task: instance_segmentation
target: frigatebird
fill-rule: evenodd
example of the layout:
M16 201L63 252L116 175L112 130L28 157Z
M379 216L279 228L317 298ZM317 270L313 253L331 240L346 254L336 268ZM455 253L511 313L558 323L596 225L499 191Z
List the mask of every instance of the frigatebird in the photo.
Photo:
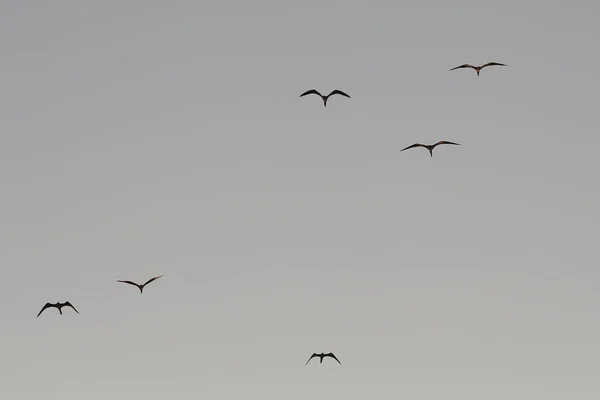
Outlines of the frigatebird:
M146 282L144 284L140 285L136 283L131 281L117 280L117 282L126 283L135 286L139 288L141 294L143 293L143 289L146 285L163 276L164 275L159 275L161 276L157 276L150 279Z
M312 355L306 363L305 366L309 363L311 359L315 357L319 357L320 359L320 363L324 362L323 361L323 358L328 357L330 357L334 359L341 365L341 363L333 353L326 353L328 354L322 353L320 354L314 353Z
M339 90L334 90L329 94L325 96L324 96L316 90L312 89L305 92L298 97L302 97L309 94L314 94L319 95L322 99L326 108L327 104L327 101L329 97L335 94L338 94L346 97L351 98L349 95Z
M432 156L432 152L435 147L439 145L443 144L460 145L457 143L446 141L440 141L436 143L431 145L427 145L418 143L416 143L401 150L402 151L413 148L418 147L423 147L429 150L431 158Z
M58 309L61 316L63 314L61 309L63 308L61 307L67 306L73 308L79 315L79 313L71 303L67 301L67 302L62 303L58 302L54 304L48 303L46 303L42 309L41 309L36 318L46 309L50 307L54 307Z
M481 70L486 67L491 66L506 66L506 64L499 63L495 62L489 62L485 64L480 66L475 66L468 64L464 64L460 66L455 67L449 70L450 71L462 68L470 68L474 69L477 73L477 76L479 76Z

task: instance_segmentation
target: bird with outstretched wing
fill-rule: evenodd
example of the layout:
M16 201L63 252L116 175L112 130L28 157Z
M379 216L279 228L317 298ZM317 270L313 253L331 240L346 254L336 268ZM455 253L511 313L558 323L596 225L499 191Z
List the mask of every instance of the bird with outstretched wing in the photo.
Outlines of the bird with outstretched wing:
M344 96L348 98L351 98L348 94L342 91L338 90L337 89L332 91L332 92L325 96L323 95L315 89L311 89L301 94L299 97L302 97L311 94L315 94L321 97L324 103L325 108L327 105L327 101L329 97L336 94L339 95Z
M416 147L423 147L429 150L430 154L431 158L432 157L432 153L434 148L439 145L444 144L455 145L459 145L458 143L447 141L440 141L434 144L430 145L429 145L418 143L416 143L405 148L400 151L404 151Z
M306 363L305 366L315 357L319 357L320 359L320 363L322 363L324 358L326 357L330 357L334 359L341 365L341 363L337 357L332 353L326 353L328 354L323 353L317 354L318 353L313 353Z
M68 301L63 303L58 302L54 304L48 303L47 302L39 312L36 318L40 316L42 312L48 308L53 307L58 309L61 316L62 314L63 316L62 309L63 307L68 306L66 307L71 307L73 310L79 314L78 310Z
M480 66L474 66L470 64L464 64L450 69L449 71L452 71L457 69L466 68L470 68L474 69L477 73L477 76L479 76L481 70L486 67L491 66L506 66L506 64L504 64L496 62L489 62L485 64Z
M143 284L141 285L131 281L125 280L117 280L117 282L129 284L135 286L139 288L141 295L143 292L143 290L145 286L157 279L165 275L159 275L161 276L157 276L150 279Z

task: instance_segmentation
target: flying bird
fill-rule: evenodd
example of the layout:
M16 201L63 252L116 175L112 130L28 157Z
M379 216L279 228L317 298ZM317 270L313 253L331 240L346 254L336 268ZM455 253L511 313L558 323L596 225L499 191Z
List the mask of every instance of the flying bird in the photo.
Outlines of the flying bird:
M349 98L351 97L347 94L339 90L334 90L329 94L325 96L324 96L316 90L312 89L305 92L298 97L302 97L309 94L314 94L318 95L322 98L325 108L327 105L327 101L329 97L335 94L338 94Z
M41 309L36 318L46 309L52 307L54 307L58 309L61 315L63 314L61 309L63 308L61 307L67 306L73 308L79 315L79 313L71 303L67 301L67 302L62 303L58 302L56 304L46 303L42 309Z
M134 282L130 281L117 280L117 282L126 283L135 286L139 288L141 295L143 292L143 290L146 285L163 276L164 275L159 275L161 276L157 276L150 279L146 282L144 284L140 285Z
M319 357L320 359L320 363L324 362L323 361L323 358L328 357L330 357L334 359L341 365L341 363L333 353L326 353L328 354L320 353L322 354L313 353L305 365L306 366L310 361L312 359L315 357Z
M460 144L452 142L446 141L440 141L436 143L431 145L427 145L418 143L416 143L401 150L402 151L413 148L418 147L423 147L429 150L430 154L431 158L432 157L432 153L434 148L437 146L443 144L458 145Z
M450 71L462 68L470 68L474 69L477 73L477 76L479 76L481 70L486 67L491 66L506 66L506 64L499 63L495 62L489 62L485 64L480 66L474 66L469 64L465 64L460 66L458 66L449 70Z

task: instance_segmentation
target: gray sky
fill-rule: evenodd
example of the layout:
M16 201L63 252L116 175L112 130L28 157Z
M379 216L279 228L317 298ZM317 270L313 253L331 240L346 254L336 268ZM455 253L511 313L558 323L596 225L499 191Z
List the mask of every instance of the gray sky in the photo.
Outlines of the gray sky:
M600 101L598 2L519 1L487 2L360 1L159 1L87 1L4 1L0 7L0 130L0 245L2 324L0 346L0 393L10 399L348 399L475 400L599 398L598 231L599 212L598 105ZM297 97L312 87L323 92L341 88L353 98L333 97L325 109L319 97ZM442 139L463 145L437 147L432 159L425 149L398 152L414 142L432 143ZM447 71L456 65L491 61L509 64L482 70L480 78L471 70ZM116 283L115 279L145 280L160 273L166 276L149 285L141 297L136 288ZM51 309L34 318L44 303L69 300L82 314ZM342 367L330 359L303 366L311 353L331 351L341 359Z

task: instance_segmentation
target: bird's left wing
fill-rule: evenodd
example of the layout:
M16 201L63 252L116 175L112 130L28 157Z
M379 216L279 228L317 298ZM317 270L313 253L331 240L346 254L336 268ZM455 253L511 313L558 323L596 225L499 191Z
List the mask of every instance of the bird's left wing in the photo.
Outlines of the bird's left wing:
M309 363L311 359L319 355L315 354L317 353L313 353L306 363L305 366Z
M453 68L448 71L450 71L462 68L476 68L472 65L468 64L464 64Z
M36 317L36 318L40 316L43 311L49 307L53 306L49 303L46 303L40 311Z
M302 97L309 94L316 94L322 97L322 96L317 90L313 89L311 90L309 90L301 94L299 97Z
M140 286L136 283L131 281L125 280L117 280L117 282L129 284L134 286L138 287Z
M399 151L405 151L405 150L417 147L425 147L424 145L419 143L415 143L415 144L409 146Z

